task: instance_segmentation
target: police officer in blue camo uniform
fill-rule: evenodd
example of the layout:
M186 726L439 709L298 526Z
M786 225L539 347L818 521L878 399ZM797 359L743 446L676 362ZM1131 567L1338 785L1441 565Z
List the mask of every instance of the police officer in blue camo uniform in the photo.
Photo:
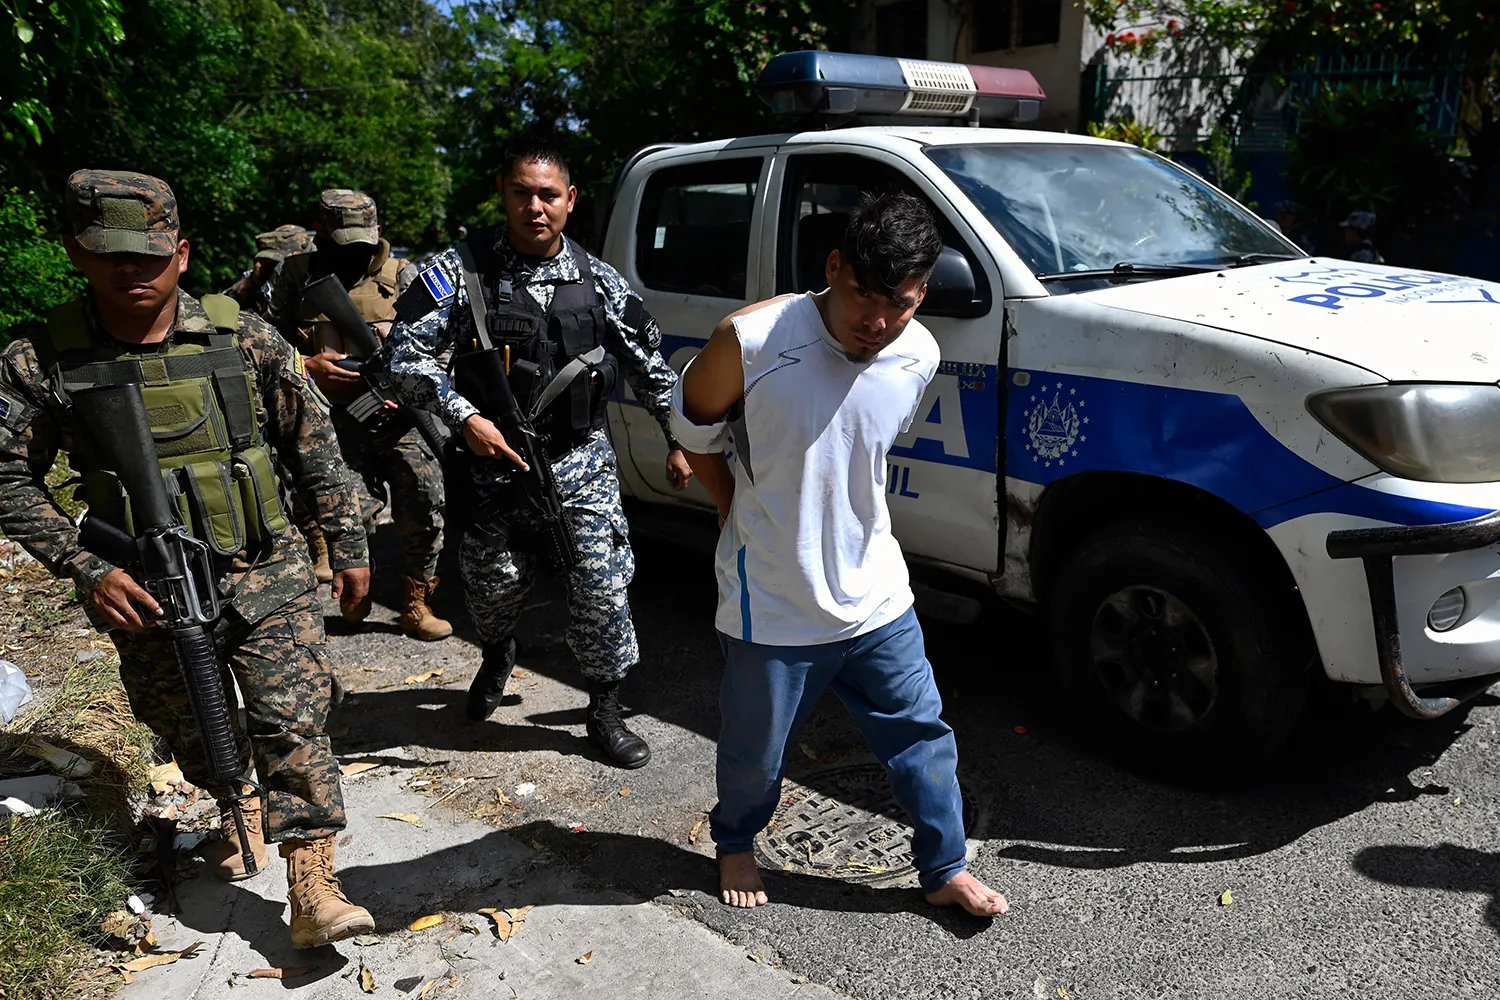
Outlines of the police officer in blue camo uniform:
M1377 215L1369 211L1351 211L1339 225L1342 232L1344 247L1343 251L1339 256L1355 262L1382 264L1384 260L1372 241L1371 235L1377 223Z
M582 557L567 579L571 622L566 639L581 667L590 693L587 733L612 761L629 769L649 761L649 747L622 722L618 687L640 655L626 595L635 568L616 476L616 457L602 426L616 366L621 367L637 398L661 425L670 445L666 476L674 489L684 489L692 474L669 429L670 399L677 377L659 353L660 330L628 283L613 269L561 234L577 199L564 158L547 143L529 143L512 150L497 181L507 212L504 232L474 233L466 243L484 299L484 321L491 339L519 357L547 357L554 372L576 360L588 366L537 418L538 430L546 436L552 469ZM452 347L456 365L477 342L461 252L449 249L429 263L399 302L390 341L392 382L403 402L440 414L462 440L470 465L475 519L460 548L460 563L468 610L483 642L483 663L469 690L467 712L475 721L487 718L499 703L516 661L514 630L537 569L537 521L516 503L503 476L521 462L497 427L454 387L437 358ZM538 395L513 368L511 382L521 400Z

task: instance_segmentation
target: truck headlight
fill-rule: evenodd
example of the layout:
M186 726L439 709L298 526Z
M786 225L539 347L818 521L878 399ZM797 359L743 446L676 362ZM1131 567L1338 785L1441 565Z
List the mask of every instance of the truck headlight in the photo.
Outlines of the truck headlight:
M1383 471L1401 478L1426 482L1469 483L1500 481L1500 385L1389 384L1322 391L1307 397L1307 409L1336 436Z

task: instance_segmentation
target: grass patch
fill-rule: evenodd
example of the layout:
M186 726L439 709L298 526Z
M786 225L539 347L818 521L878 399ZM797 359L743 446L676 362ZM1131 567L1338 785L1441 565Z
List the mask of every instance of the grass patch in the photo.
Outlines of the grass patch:
M28 742L38 738L90 760L94 769L88 777L73 779L85 791L85 800L26 819L0 818L0 1000L80 1000L110 993L119 978L86 979L95 946L102 944L99 922L145 882L133 850L131 801L144 793L150 767L157 762L154 734L134 718L118 676L118 659L109 641L88 627L71 580L53 578L41 565L14 557L14 543L0 538L0 657L23 662L38 699L9 726L0 729L0 778L47 772L47 764L26 751ZM75 519L82 510L71 488L62 485L74 475L63 453L45 479L60 506ZM94 649L106 651L104 657L78 664L77 653Z
M98 937L97 927L104 916L119 907L134 888L134 873L125 836L87 811L81 813L50 813L31 819L9 819L0 830L0 940L0 984L0 996L15 1000L63 1000L83 995L88 986L80 981L80 969Z
M42 710L25 714L0 734L0 775L45 771L45 764L25 752L26 742L35 736L85 757L95 766L92 775L76 780L87 794L84 802L32 818L0 820L0 998L7 1000L64 1000L96 994L108 988L105 982L80 979L93 948L100 943L99 922L143 882L128 834L131 796L143 791L150 766L155 762L153 734L132 716L117 674L117 661L112 653L86 664L72 663Z

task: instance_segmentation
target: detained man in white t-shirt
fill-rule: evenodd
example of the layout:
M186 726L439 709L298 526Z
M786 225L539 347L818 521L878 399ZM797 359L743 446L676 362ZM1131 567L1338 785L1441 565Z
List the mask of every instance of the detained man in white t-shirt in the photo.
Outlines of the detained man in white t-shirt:
M968 873L955 739L946 723L915 613L906 565L892 532L886 502L887 451L910 425L940 359L932 334L913 318L943 244L927 205L909 194L890 193L863 199L825 269L830 288L821 293L780 297L745 308L723 321L680 379L674 394L672 427L695 473L714 498L723 522L716 559L720 599L715 622L726 661L717 765L718 803L711 816L724 903L748 908L768 902L751 847L778 804L788 746L826 688L834 689L889 772L897 801L914 821L913 847L922 887L933 905L958 905L981 917L1005 913L1008 902Z

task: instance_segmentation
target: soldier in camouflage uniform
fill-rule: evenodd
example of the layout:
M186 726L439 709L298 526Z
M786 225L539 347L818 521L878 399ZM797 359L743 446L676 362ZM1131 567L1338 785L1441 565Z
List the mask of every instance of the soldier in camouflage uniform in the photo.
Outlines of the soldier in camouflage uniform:
M224 295L195 299L177 288L190 248L180 235L175 197L165 182L140 174L81 169L67 181L68 253L89 281L91 294L52 313L45 329L9 345L0 358L0 528L57 574L70 576L85 597L89 620L109 634L119 653L121 678L135 714L167 743L189 779L226 800L231 789L214 787L170 637L152 621L162 610L131 573L82 548L78 529L49 492L44 476L62 449L84 481L92 516L126 529L129 512L107 453L73 419L70 394L95 386L140 382L167 479L182 500L188 530L212 549L225 608L215 632L228 692L232 675L244 694L249 733L237 733L242 755L253 755L265 798L246 800L248 849L261 868L267 842L277 842L288 866L294 947L313 947L374 928L369 913L345 899L333 874L334 839L345 826L339 769L324 731L332 684L311 568L282 515L273 465L278 464L312 499L335 554L334 592L347 606L362 599L369 582L365 537L336 443L299 356L258 317L243 313ZM215 859L217 875L230 880L249 876L232 820ZM227 504L232 516L211 520L204 515Z
M616 358L636 395L668 435L670 396L677 377L659 353L660 330L640 299L615 270L561 235L576 198L563 157L547 145L531 145L511 153L500 181L508 221L504 233L475 234L465 249L479 259L477 280L492 308L485 326L520 357L545 353L560 373L572 360L589 365L536 419L548 438L552 469L582 557L567 579L571 623L566 637L590 689L587 733L611 759L625 767L642 767L650 757L648 745L622 723L618 686L640 656L626 596L635 567L616 477L616 457L601 427ZM498 704L515 663L514 630L537 569L536 520L514 502L506 474L522 463L493 423L453 387L436 357L456 345L458 369L477 332L460 252L449 249L427 265L400 302L391 340L393 384L406 403L438 413L463 440L471 460L475 523L463 538L460 559L468 610L483 642L483 663L469 690L468 714L485 720ZM668 462L668 479L680 490L691 476L682 453L673 443ZM516 369L511 370L518 397L526 393Z
M257 250L251 269L222 293L233 299L243 308L253 308L263 295L263 290L277 265L288 256L310 252L314 249L312 234L302 227L294 224L284 224L271 231L255 235Z
M395 317L395 302L416 275L414 266L391 256L389 243L381 237L376 204L369 195L344 188L323 191L318 207L318 249L309 256L291 257L278 266L261 299L260 312L307 357L308 371L332 402L332 419L345 460L359 474L360 502L367 532L372 534L389 485L393 526L401 541L405 566L405 598L400 623L406 635L427 641L443 639L452 633L451 624L432 613L429 602L439 582L436 573L444 526L444 487L440 460L406 413L392 412L373 426L360 423L345 408L363 391L360 378L336 365L352 348L316 308L303 302L302 292L307 283L329 273L336 274L378 339L384 340ZM297 520L314 549L319 573L326 573L326 547L299 502Z

